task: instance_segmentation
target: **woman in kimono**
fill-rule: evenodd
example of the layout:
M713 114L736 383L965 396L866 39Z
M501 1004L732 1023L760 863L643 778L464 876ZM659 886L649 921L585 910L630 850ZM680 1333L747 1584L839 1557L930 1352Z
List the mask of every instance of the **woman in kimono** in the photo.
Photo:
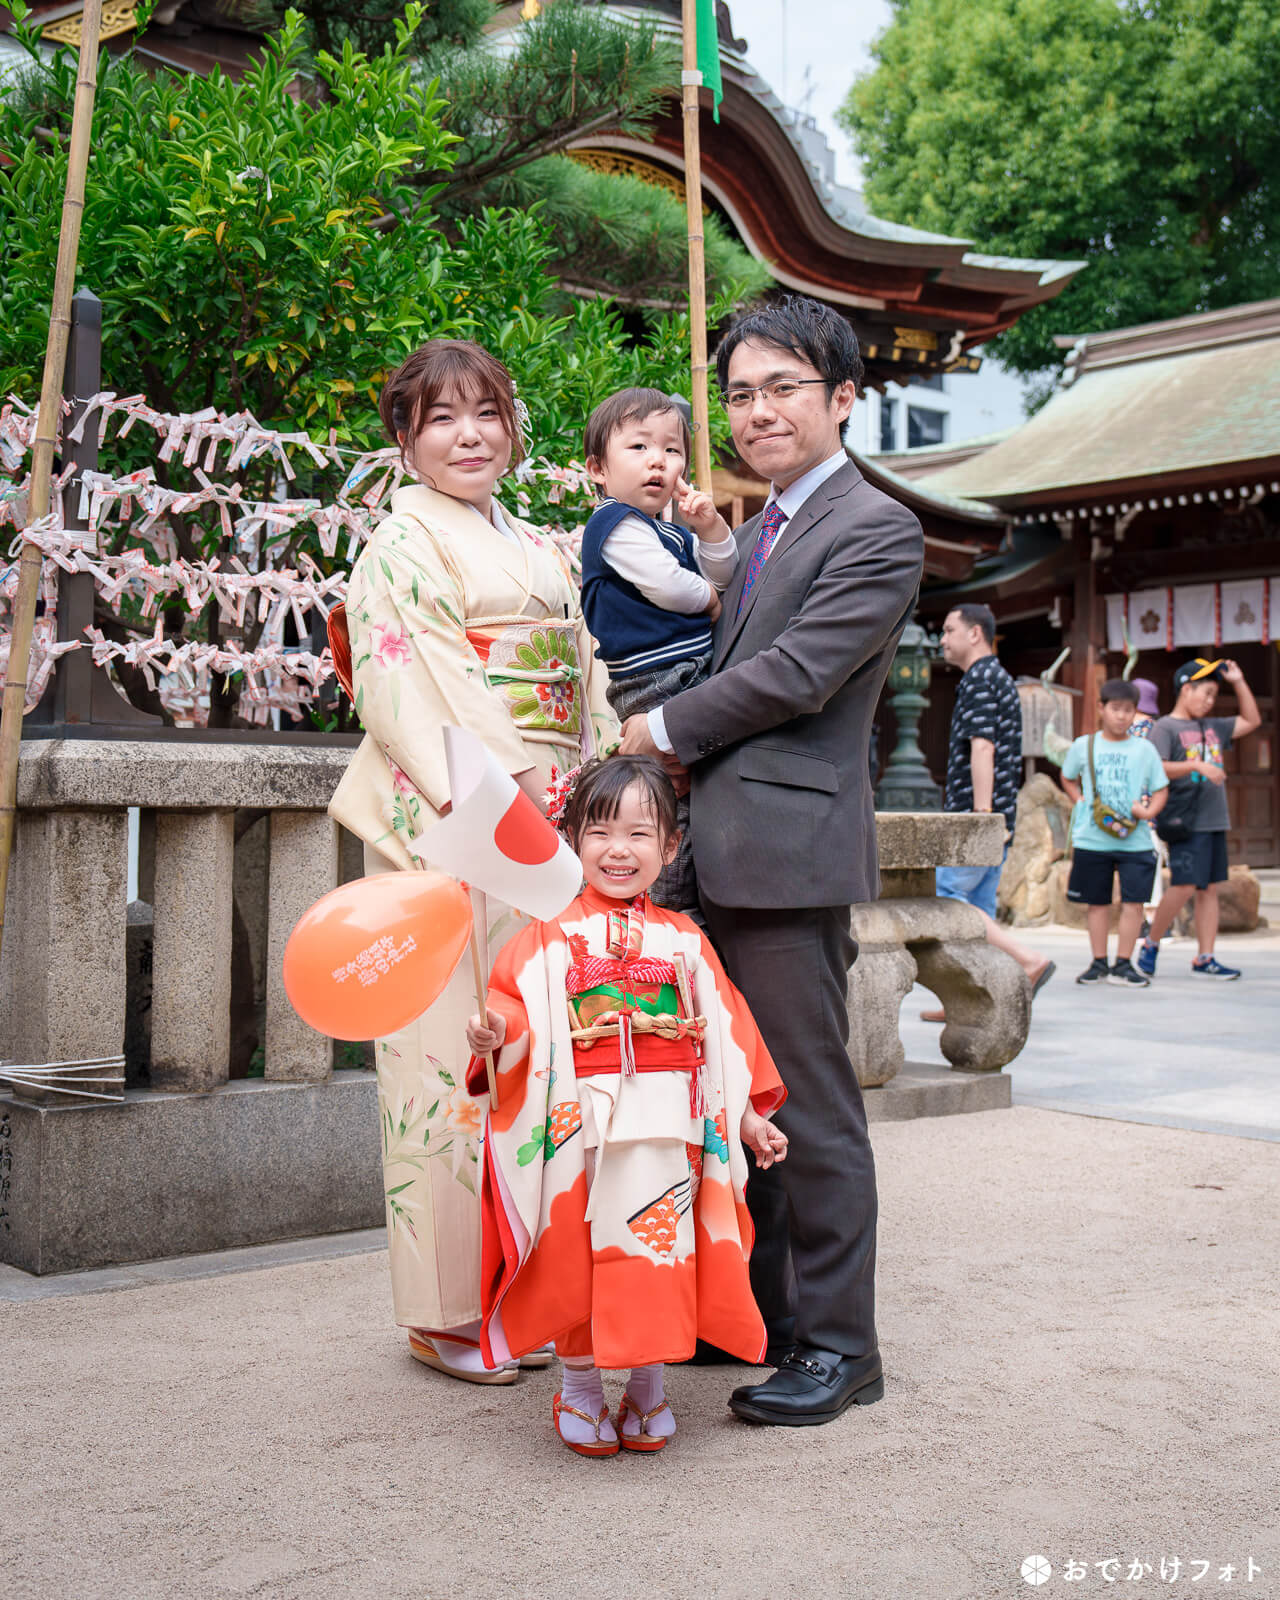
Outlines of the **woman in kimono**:
M497 1364L554 1341L564 1372L552 1409L555 1428L566 1447L587 1457L663 1449L676 1426L664 1393L663 1363L689 1358L699 1336L747 1362L762 1361L767 1337L747 1276L753 1228L745 1204L746 1148L763 1168L785 1157L787 1138L768 1118L786 1095L753 1019L700 931L687 916L653 906L648 892L678 847L675 793L661 766L651 758L614 756L577 774L565 807L564 830L581 857L586 888L558 919L529 925L506 944L492 973L485 1014L469 1021L470 1081L480 1090L486 1074L478 1053L497 1049L497 1105L490 1107L483 1157L484 1273L482 1348ZM605 1403L600 1369L631 1369L615 1422Z
M563 771L616 742L617 730L569 568L552 542L502 508L493 496L498 479L524 455L512 380L504 365L473 342L439 340L418 349L388 380L380 401L381 419L419 481L394 493L390 510L354 565L346 605L354 704L366 735L330 804L330 815L364 841L366 873L417 868L410 843L450 808L442 724L460 725L475 733L541 808L553 766ZM479 1349L481 1239L478 1161L484 1106L467 1092L465 1026L476 1003L469 965L464 962L442 995L416 1022L375 1044L392 1287L396 1322L408 1329L411 1354L439 1371L474 1382L509 1383L517 1376L516 1366L488 1367ZM497 949L521 924L512 910L489 898L487 937ZM549 1353L525 1363L546 1365Z

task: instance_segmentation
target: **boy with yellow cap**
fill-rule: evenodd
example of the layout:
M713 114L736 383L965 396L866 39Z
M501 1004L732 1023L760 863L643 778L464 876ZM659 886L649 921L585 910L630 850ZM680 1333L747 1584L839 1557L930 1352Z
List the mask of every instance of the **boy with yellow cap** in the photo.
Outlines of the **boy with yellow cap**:
M1154 977L1160 941L1188 900L1194 896L1198 953L1192 964L1192 975L1226 981L1239 979L1241 971L1218 961L1214 952L1219 920L1219 884L1228 878L1227 833L1229 825L1224 757L1233 742L1255 731L1262 722L1255 698L1235 661L1198 658L1179 667L1173 678L1178 697L1171 715L1158 719L1149 735L1172 786L1165 816L1158 829L1169 845L1170 884L1161 901L1135 964L1146 977ZM1174 837L1168 819L1182 810L1174 796L1193 784L1197 790L1185 838ZM1222 683L1231 686L1240 709L1235 717L1211 716Z

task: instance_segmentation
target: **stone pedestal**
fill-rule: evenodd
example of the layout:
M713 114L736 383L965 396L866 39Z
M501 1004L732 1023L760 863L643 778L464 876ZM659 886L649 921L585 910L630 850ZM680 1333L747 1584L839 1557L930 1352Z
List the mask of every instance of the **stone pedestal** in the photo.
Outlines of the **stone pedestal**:
M191 812L161 811L156 819L151 1081L154 1088L178 1091L211 1089L227 1079L229 1061L234 819L231 810Z
M318 1082L329 1075L334 1047L331 1041L305 1024L294 1010L285 991L282 969L284 947L298 919L320 898L338 885L339 861L338 827L322 812L275 811L270 819L269 932L266 979L266 1022L265 1077L271 1080Z
M966 904L934 897L935 865L996 865L1002 857L1005 831L1003 819L989 815L909 813L876 815L882 884L881 900L852 907L852 930L860 952L850 975L848 1003L851 1027L850 1054L862 1087L887 1085L904 1066L904 1053L897 1029L901 1002L917 979L938 996L947 1013L940 1048L954 1070L993 1073L1015 1058L1025 1042L1030 1022L1030 987L1019 963L987 943L982 915Z
M904 1054L897 1030L900 1004L916 979L938 996L948 1017L940 1041L943 1055L954 1069L983 1072L998 1070L1016 1057L1026 1040L1030 1018L1030 987L1019 964L987 942L982 918L974 908L954 900L909 897L856 906L853 925L860 949L850 981L851 1053L863 1087L887 1083L903 1066Z
M125 809L99 811L61 810L19 812L8 896L0 994L0 1059L37 1063L120 1055L124 1045L126 1006L126 964L125 937L128 833Z

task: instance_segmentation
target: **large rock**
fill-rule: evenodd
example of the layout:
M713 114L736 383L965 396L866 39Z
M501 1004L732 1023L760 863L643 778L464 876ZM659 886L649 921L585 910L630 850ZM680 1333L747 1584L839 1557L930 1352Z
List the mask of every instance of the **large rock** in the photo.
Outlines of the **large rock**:
M1219 886L1220 917L1219 930L1224 933L1252 932L1265 922L1259 915L1262 884L1247 865L1238 864L1230 867L1228 881ZM1179 914L1176 927L1181 934L1194 935L1194 898ZM1163 878L1167 885L1168 875L1166 871Z
M999 884L998 909L1003 918L1018 926L1036 926L1054 918L1054 866L1064 858L1068 847L1072 804L1056 782L1046 774L1036 773L1019 792L1015 830Z

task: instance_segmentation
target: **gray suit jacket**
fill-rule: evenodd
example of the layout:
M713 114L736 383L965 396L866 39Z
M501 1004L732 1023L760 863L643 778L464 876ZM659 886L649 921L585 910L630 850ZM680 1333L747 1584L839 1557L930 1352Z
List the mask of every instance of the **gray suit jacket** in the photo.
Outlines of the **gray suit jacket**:
M691 771L691 828L700 889L707 899L724 906L776 909L847 904L876 898L880 890L868 753L873 716L897 643L916 601L923 563L923 532L914 514L867 483L850 460L829 477L784 526L740 617L737 608L761 521L758 515L735 532L740 561L716 629L712 677L665 703L664 723L677 756Z

